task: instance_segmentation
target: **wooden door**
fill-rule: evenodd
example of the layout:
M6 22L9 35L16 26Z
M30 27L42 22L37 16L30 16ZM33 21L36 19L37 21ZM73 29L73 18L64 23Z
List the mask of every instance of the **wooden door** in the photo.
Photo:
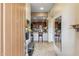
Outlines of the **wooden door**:
M4 4L0 3L0 56L3 55L3 5Z
M19 56L24 55L24 40L23 33L24 25L23 27L24 23L23 21L25 20L24 16L25 18L25 12L26 14L25 9L25 4L19 4L21 3L17 4L19 3L15 4L7 3L5 5L5 55L12 55L13 56L14 55Z

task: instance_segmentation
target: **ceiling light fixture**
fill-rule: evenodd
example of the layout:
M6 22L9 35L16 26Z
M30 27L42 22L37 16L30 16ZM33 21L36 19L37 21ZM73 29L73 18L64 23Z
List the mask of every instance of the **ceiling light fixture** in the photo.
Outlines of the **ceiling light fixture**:
M44 10L44 7L40 7L40 10Z

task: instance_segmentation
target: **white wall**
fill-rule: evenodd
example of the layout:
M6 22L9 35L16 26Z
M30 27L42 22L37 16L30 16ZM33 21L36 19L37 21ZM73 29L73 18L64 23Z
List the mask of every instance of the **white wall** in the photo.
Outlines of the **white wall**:
M64 26L64 28L63 28L65 31L62 32L62 34L64 34L67 33L67 35L64 35L66 36L69 35L69 37L67 37L68 39L65 39L66 37L63 37L63 39L64 39L62 43L63 43L62 46L63 47L63 54L66 54L66 55L78 55L79 56L79 32L76 31L75 29L68 29L66 28L66 26L69 27L69 25L73 25L73 24L76 25L76 24L79 24L79 4L69 4L69 7L67 9L65 9L63 13L62 16L64 16L64 18L63 18L64 20L63 20L63 24L65 24L67 22L66 26ZM67 49L68 49L68 52L67 52L66 47L68 47ZM66 40L68 44L66 44ZM67 31L66 33L65 31ZM65 21L65 20L67 20ZM67 29L67 30L66 30ZM64 44L64 45L63 45ZM68 53L69 52L69 53Z
M53 27L54 22L52 18L48 18L48 42L53 42L54 40L53 36L54 38L54 25Z
M75 53L75 45L76 41L75 43L76 39L75 34L76 34L75 29L73 29L71 25L75 24L75 19L76 19L75 14L74 10L75 12L75 6L74 8L75 4L55 4L53 8L51 10L49 14L49 16L54 16L51 18L55 20L56 17L61 16L62 16L62 40L61 38L62 42L62 50L61 54L64 55L74 55ZM56 50L58 50L55 46L56 52L59 52ZM55 28L51 29L52 30ZM54 37L53 38L54 40Z
M73 25L75 21L74 12L74 8L72 4L68 4L68 5L64 10L62 13L62 54L65 55L74 55L75 41L75 29L73 29L71 25Z
M78 55L79 57L79 32L76 32L75 30L76 35L75 44L75 55ZM77 4L75 4L75 24L79 24L79 3Z
M79 57L79 32L76 32L76 38L75 49L75 55L77 56L78 55Z
M55 27L54 29L55 24L53 23L55 23L55 19L63 9L64 4L63 6L63 4L56 4L52 7L54 8L50 8L52 9L48 12L48 40L49 42L53 41L54 43L54 36L55 34L54 35L55 31Z

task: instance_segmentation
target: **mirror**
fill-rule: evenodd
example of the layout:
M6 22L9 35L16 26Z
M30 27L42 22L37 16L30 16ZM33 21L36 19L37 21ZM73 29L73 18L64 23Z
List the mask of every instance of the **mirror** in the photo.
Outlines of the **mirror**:
M55 21L55 44L61 51L61 16L60 16L56 18Z

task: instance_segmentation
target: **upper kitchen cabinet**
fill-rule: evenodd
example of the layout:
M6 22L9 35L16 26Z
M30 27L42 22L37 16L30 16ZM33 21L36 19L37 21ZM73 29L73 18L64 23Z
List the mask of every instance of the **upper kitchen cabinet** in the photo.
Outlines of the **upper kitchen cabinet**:
M26 3L26 20L29 20L30 22L31 18L31 4L30 3Z

